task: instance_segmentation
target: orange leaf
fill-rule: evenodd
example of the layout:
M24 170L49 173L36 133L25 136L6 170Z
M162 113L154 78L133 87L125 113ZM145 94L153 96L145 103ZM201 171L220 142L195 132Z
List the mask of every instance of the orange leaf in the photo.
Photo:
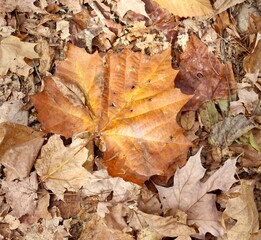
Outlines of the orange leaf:
M213 11L212 7L209 0L181 0L183 1L177 0L155 0L160 6L168 10L175 15L182 17L190 17L199 16L210 15Z
M171 58L170 49L158 55L149 56L126 49L121 53L116 54L111 51L105 59L101 59L97 53L90 55L80 48L70 45L67 54L67 59L59 63L55 74L56 78L47 78L43 92L34 95L32 99L39 114L39 119L46 131L51 131L69 137L74 133L85 130L92 132L94 137L99 138L105 143L106 149L103 158L102 164L108 168L109 173L113 176L119 176L127 180L140 184L147 180L154 175L166 176L166 181L174 172L177 165L183 165L186 158L186 151L192 145L183 135L183 129L177 124L176 119L177 114L182 107L191 97L182 93L173 87L173 80L178 72L171 68ZM79 92L74 91L81 89L85 96L86 105L80 101L81 97Z

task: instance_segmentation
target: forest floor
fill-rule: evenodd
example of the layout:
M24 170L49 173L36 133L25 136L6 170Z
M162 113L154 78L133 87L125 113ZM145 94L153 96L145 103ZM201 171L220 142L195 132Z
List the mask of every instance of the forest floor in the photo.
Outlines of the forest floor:
M182 0L104 0L42 0L30 1L0 0L0 239L88 239L92 240L115 239L127 239L149 240L172 239L184 240L195 239L261 240L261 105L260 100L261 82L260 78L261 62L261 0Z

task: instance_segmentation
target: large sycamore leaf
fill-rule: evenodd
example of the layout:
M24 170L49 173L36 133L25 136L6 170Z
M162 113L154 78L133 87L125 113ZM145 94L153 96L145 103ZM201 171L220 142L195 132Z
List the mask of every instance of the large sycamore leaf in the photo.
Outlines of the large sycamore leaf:
M204 177L206 171L201 164L200 154L201 149L197 154L189 159L185 166L181 169L178 168L175 174L173 187L167 188L156 185L163 208L164 212L175 213L178 209L188 214L188 224L198 226L199 233L198 237L201 239L205 239L204 237L207 232L210 232L213 236L222 237L224 233L224 229L221 225L221 213L216 208L216 195L208 192L210 192L218 189L227 192L232 185L236 180L234 177L236 159L231 160L227 160L223 166L207 179L204 183L200 180Z
M175 15L182 17L188 17L199 16L208 15L212 13L213 11L211 4L209 0L181 0L183 1L177 0L153 0L156 2L162 7L169 10L169 11Z
M39 114L39 118L44 129L49 132L54 132L69 137L78 132L86 130L105 143L106 149L102 162L108 169L110 175L122 177L126 180L141 184L151 176L156 175L165 176L167 180L174 172L177 165L183 165L186 157L186 152L191 143L184 137L182 128L176 123L176 116L182 107L191 97L181 93L179 89L174 88L173 80L178 72L171 68L171 58L170 49L151 57L141 53L135 53L128 49L120 53L110 52L106 58L102 59L97 53L90 55L83 49L70 45L67 54L67 59L59 63L54 77L46 77L45 82L45 88L41 93L34 95L32 99Z

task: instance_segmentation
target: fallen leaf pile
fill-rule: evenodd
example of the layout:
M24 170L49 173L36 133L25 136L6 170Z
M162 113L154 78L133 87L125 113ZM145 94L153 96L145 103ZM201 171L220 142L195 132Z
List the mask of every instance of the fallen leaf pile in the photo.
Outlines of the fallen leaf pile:
M145 240L194 240L199 239L216 240L261 240L261 128L260 4L260 0L104 0L36 0L32 1L0 0L0 239L33 240L37 239L100 240L108 239Z

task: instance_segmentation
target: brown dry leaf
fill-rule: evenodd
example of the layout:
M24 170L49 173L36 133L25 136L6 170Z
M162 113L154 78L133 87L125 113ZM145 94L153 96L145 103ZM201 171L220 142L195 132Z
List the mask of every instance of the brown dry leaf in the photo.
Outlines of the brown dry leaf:
M193 228L188 226L177 218L173 216L164 217L152 214L148 214L136 209L133 210L122 204L118 204L112 207L109 207L110 211L105 218L106 224L109 228L123 231L129 231L134 230L140 232L142 235L144 230L149 231L152 236L170 237L174 237L194 234L197 232Z
M227 236L229 240L234 240L243 239L245 240L252 239L251 237L258 233L259 228L258 213L254 199L253 190L254 187L252 181L241 180L241 187L238 196L233 198L229 199L225 210L223 213L222 220L227 228ZM225 221L231 218L237 221L232 227L225 223Z
M75 14L80 12L82 9L82 2L84 1L80 0L59 0L60 3L67 6L69 10L70 11L71 11Z
M234 79L232 68L231 64L224 65L220 63L216 56L212 53L208 52L208 47L194 35L192 35L189 41L185 50L180 57L180 71L175 82L176 87L180 88L183 93L190 94L194 94L194 97L184 106L183 110L197 110L204 102L213 100L214 99L226 99L229 95L229 91L232 92L235 88L236 83ZM227 81L227 77L229 82L229 87Z
M102 164L107 167L110 175L122 177L126 180L141 184L151 176L158 175L168 178L173 175L177 165L182 165L186 159L186 151L192 144L183 136L183 129L176 123L176 117L182 106L189 100L190 96L181 93L179 89L173 88L173 80L177 72L171 68L170 48L160 54L149 56L126 49L121 53L110 52L103 63L97 52L91 56L82 49L70 45L67 54L67 59L58 64L55 76L61 78L46 78L44 91L31 97L39 114L39 118L45 130L61 134L68 137L75 133L86 130L100 138L100 142L105 144L106 150L104 154ZM83 91L85 99L79 90Z
M0 119L0 123L5 122L11 122L23 125L27 125L28 123L28 111L23 110L22 108L24 105L22 101L23 100L18 100L14 99L14 100L7 101L3 103L0 107L0 113L1 111Z
M109 176L106 170L98 170L100 171L95 171L92 175L88 176L86 176L85 182L83 185L81 192L83 195L88 196L99 195L99 200L101 201L105 201L108 196L113 192L112 198L111 198L110 202L121 202L132 199L132 200L138 198L140 189L140 186L137 185L133 183L124 181L122 178L117 177L113 178Z
M38 188L38 184L36 172L32 172L30 176L21 181L11 182L2 181L1 183L4 191L6 193L5 198L6 198L6 202L12 207L12 215L18 218L22 217L23 215L28 214L33 215L37 205L37 194L36 192Z
M134 240L134 238L129 234L116 229L109 229L104 220L104 219L95 214L93 214L90 220L84 224L84 227L79 238L79 240L104 240L105 235L107 240L121 240L123 239L126 240Z
M44 141L43 134L44 133L35 131L31 128L22 125L11 123L0 123L0 161L5 167L5 173L8 181L10 181L17 178L22 179L30 175L30 173L39 151Z
M244 62L244 68L247 73L260 73L261 71L261 39L259 40L258 40L255 48L252 53L245 57Z
M246 0L218 0L214 2L214 7L216 10L216 14L222 13L223 12L229 8L230 8L245 1Z
M15 9L21 12L32 12L41 13L45 13L45 11L41 10L45 7L46 3L46 0L42 0L40 1L42 6L38 7L34 4L35 0L25 0L21 1L13 0L1 0L0 3L0 12L11 12L15 10Z
M163 211L172 214L176 212L174 211L180 210L188 214L188 226L194 225L198 226L199 234L196 236L203 240L206 232L208 232L217 237L222 237L224 233L224 229L221 225L221 214L217 211L215 202L216 198L216 194L207 193L218 189L227 192L232 185L236 180L234 177L236 159L226 161L224 165L212 175L204 183L200 181L204 176L206 171L202 166L200 156L201 149L195 156L191 157L183 168L177 170L174 177L174 183L173 187L167 188L155 185L158 190L160 199L163 206Z
M182 0L184 1L176 0L155 0L160 6L166 9L175 15L179 16L180 17L195 17L200 16L209 15L213 13L213 10L211 4L209 0Z
M49 239L57 240L61 240L66 239L70 236L68 227L69 229L70 222L68 221L61 221L64 220L60 217L54 217L53 219L49 219L49 220L44 219L39 223L34 224L26 233L26 240L51 240Z
M116 6L116 10L115 8L116 14L117 12L122 19L126 13L130 10L136 13L140 14L149 18L145 10L145 5L143 1L139 0L119 0Z
M25 77L29 77L28 76L32 67L27 64L24 60L25 58L32 59L39 58L39 54L35 52L34 48L37 44L25 42L21 42L19 38L12 36L8 36L10 37L3 38L0 42L0 76L6 75L9 69L12 72Z
M88 176L89 172L84 168L82 166L87 159L88 155L88 151L85 146L89 140L86 138L75 138L69 146L65 147L59 135L52 135L49 139L47 144L42 147L40 156L37 160L35 166L38 175L41 176L41 180L44 181L48 189L52 191L59 199L63 199L64 192L67 190L76 192L82 187Z

